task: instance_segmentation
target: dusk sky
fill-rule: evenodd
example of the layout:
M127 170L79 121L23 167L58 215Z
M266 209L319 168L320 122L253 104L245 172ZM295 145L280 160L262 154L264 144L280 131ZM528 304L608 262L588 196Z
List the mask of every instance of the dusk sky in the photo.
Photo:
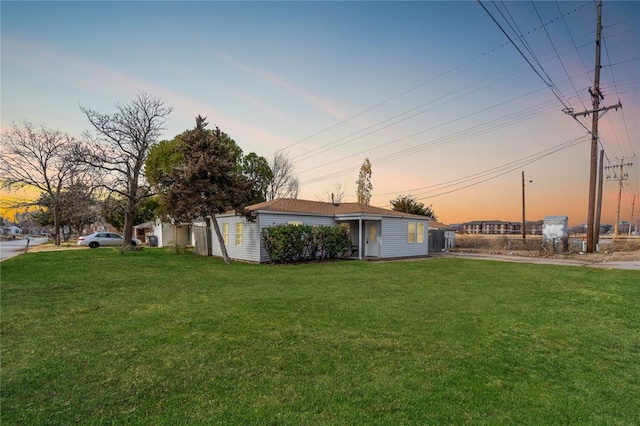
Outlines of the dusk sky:
M522 221L522 170L531 182L526 187L527 220L538 220L549 215L569 215L570 226L587 222L591 118L574 119L562 111L568 106L578 112L592 109L588 89L594 85L596 2L490 2L464 1L430 2L1 2L1 127L26 120L79 137L91 128L79 105L113 113L115 102L126 103L142 91L162 98L173 109L163 140L195 126L194 117L199 114L228 134L245 150L270 158L276 151L287 150L301 183L299 198L318 200L340 183L346 189L345 201L354 201L359 168L367 156L372 163L373 205L389 208L389 201L404 193L433 208L442 223L490 219ZM623 186L621 220L629 220L634 193L638 215L640 198L640 2L603 1L602 107L622 103L623 109L608 111L600 120L600 142L607 159L604 166L633 162ZM614 223L618 183L605 178L602 223Z

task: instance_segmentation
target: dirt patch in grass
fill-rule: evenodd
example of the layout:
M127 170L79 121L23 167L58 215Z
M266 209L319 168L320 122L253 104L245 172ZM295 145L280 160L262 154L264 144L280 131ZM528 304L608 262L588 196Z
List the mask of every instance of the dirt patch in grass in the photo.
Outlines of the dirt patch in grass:
M83 249L87 249L87 247L79 246L75 243L63 243L59 246L56 247L54 243L46 243L33 247L29 247L28 252L40 252L57 251L72 250Z

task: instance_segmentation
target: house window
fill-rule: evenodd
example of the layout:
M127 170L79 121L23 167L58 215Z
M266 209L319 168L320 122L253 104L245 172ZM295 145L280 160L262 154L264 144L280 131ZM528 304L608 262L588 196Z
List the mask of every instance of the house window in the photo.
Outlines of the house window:
M222 228L223 239L225 244L228 245L229 243L229 223L223 223Z
M289 220L288 225L300 226L304 224L300 221L290 221Z
M410 245L411 244L415 243L416 235L416 223L414 222L408 222L408 237L407 241Z
M417 226L417 243L420 244L424 243L424 223L418 223Z
M242 246L243 244L243 224L242 222L238 222L237 224L236 222L236 246Z

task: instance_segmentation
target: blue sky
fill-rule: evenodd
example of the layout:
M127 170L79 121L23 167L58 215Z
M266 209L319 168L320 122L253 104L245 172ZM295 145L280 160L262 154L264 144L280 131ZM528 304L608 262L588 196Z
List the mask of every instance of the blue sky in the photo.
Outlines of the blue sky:
M384 207L399 194L410 194L434 209L441 221L449 223L481 219L521 220L521 170L534 182L527 186L527 220L566 213L573 225L586 222L590 138L583 126L561 111L567 105L578 111L592 108L588 90L593 84L596 7L594 2L482 2L536 68L540 78L478 2L19 2L1 1L1 74L2 128L24 119L80 137L89 126L78 105L112 113L115 102L128 102L139 90L158 96L174 109L164 135L168 139L193 126L198 113L233 137L244 150L267 157L284 148L295 163L301 183L300 198L318 200L340 183L346 190L346 201L354 201L359 167L367 156L373 164L373 204ZM600 121L601 143L611 164L623 157L635 163L624 186L621 220L630 220L632 195L639 193L640 141L640 2L603 2L603 44L601 84L607 106L621 101L624 109L607 113ZM612 182L605 183L603 222L613 223L618 186ZM590 129L590 119L579 120Z

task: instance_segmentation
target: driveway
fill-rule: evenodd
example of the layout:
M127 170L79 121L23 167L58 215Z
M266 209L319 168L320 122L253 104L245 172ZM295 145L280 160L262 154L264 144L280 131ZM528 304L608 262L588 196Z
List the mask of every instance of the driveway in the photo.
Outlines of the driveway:
M0 240L0 261L16 256L24 252L27 245L27 239L17 239L15 240ZM49 240L45 237L30 237L32 238L29 243L29 247L33 247L47 242Z

